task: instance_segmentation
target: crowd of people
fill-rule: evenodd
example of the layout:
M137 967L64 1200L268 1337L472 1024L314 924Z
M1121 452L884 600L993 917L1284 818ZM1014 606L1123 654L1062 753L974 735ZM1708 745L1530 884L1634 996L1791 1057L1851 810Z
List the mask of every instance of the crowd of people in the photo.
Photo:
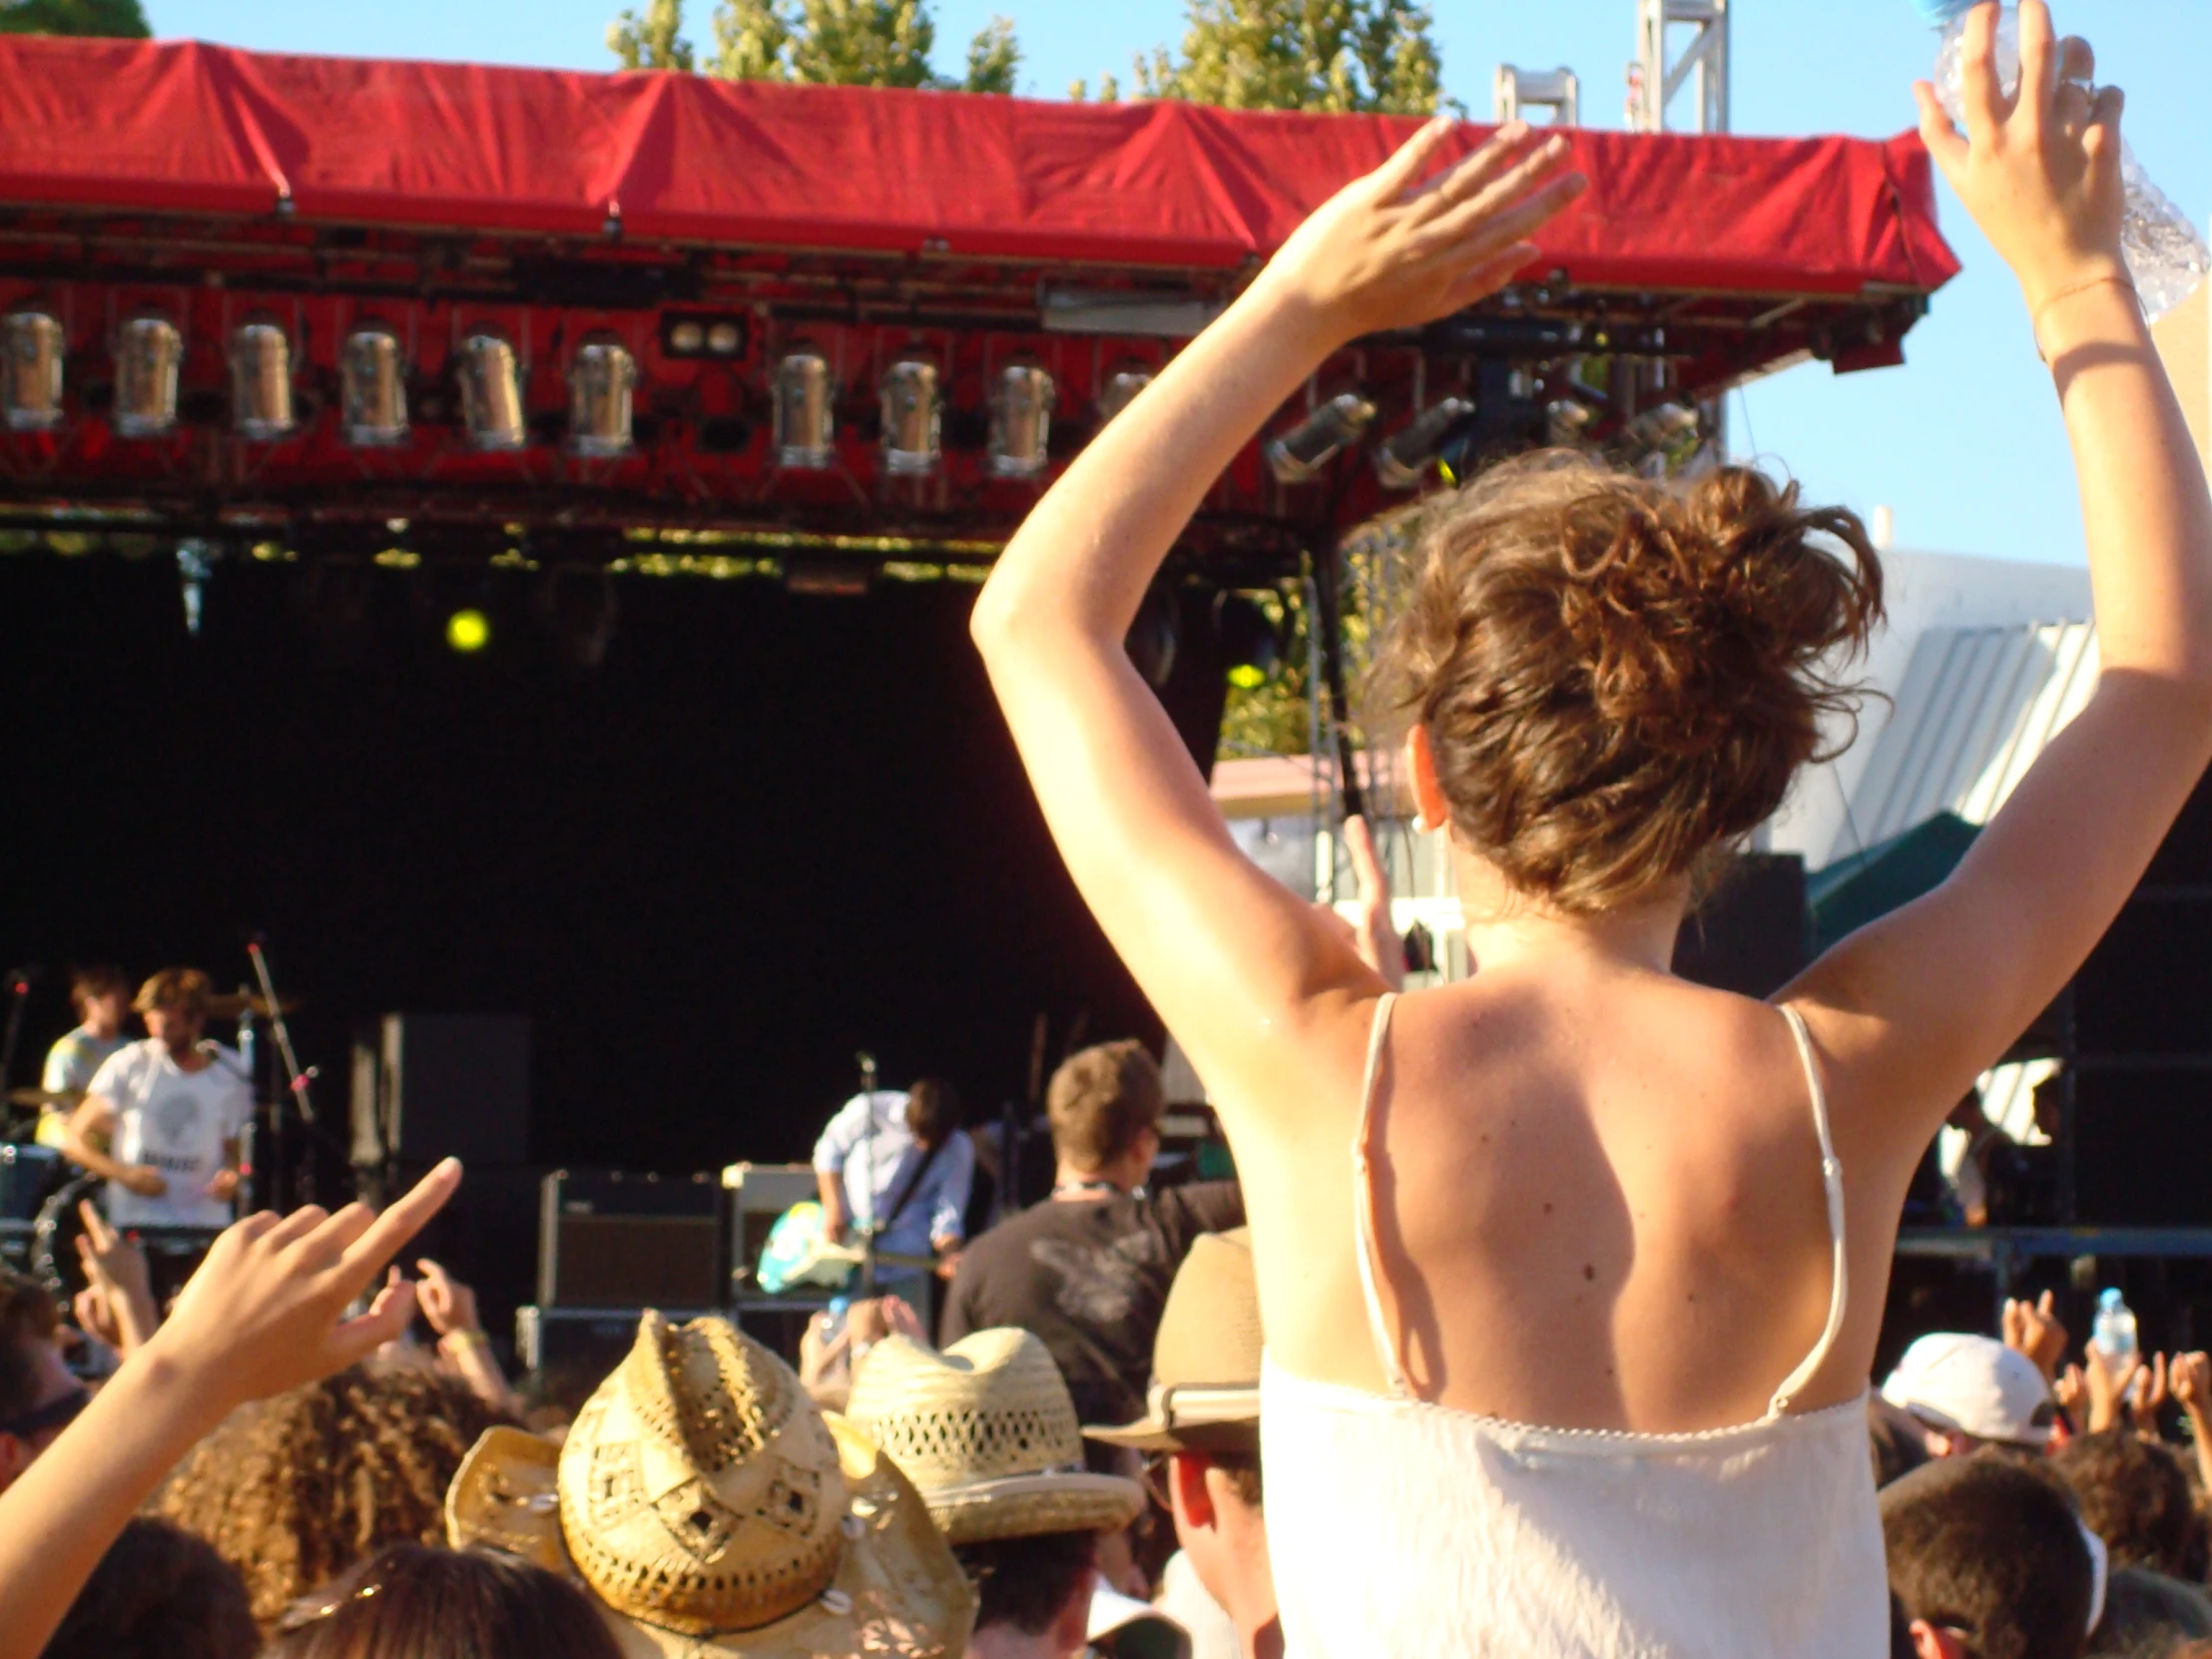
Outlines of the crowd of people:
M1998 6L1975 7L1963 35L1961 126L1921 86L1926 146L2021 285L2078 461L2098 615L2101 682L1939 888L1846 938L1766 1004L1685 983L1668 971L1682 918L1713 863L1771 817L1853 692L1842 670L1882 615L1881 562L1857 519L1734 465L1673 479L1622 474L1579 452L1504 459L1403 522L1413 572L1378 670L1423 825L1448 833L1474 974L1404 996L1375 938L1295 899L1241 854L1124 641L1150 584L1213 480L1333 354L1361 337L1420 327L1495 293L1537 255L1533 235L1590 191L1563 141L1510 124L1467 156L1443 121L1325 206L1047 491L977 597L972 631L1046 819L1086 903L1209 1087L1236 1155L1236 1186L1152 1192L1161 1092L1152 1056L1125 1042L1074 1055L1051 1084L1054 1193L969 1241L951 1191L965 1173L944 1099L862 1100L817 1151L826 1227L903 1226L901 1257L950 1281L939 1319L885 1297L816 1339L798 1371L726 1321L642 1319L628 1355L566 1407L492 1366L465 1288L405 1247L462 1184L450 1161L387 1207L253 1215L226 1229L174 1299L156 1293L124 1227L87 1225L74 1324L41 1289L9 1280L0 1313L0 1659L181 1650L358 1659L891 1655L1465 1656L2046 1659L2212 1653L2207 1536L2212 1358L2075 1348L2050 1299L2010 1304L1995 1331L1927 1334L1871 1388L1899 1213L1933 1135L2105 931L2212 759L2212 492L2142 318L2121 252L2120 98L2038 0L2021 0L2016 85L1998 72ZM132 1067L200 1089L172 985L153 1050L110 1054L65 1133L72 1156L121 1185L222 1197L236 1157L213 1093L176 1168L128 1149Z

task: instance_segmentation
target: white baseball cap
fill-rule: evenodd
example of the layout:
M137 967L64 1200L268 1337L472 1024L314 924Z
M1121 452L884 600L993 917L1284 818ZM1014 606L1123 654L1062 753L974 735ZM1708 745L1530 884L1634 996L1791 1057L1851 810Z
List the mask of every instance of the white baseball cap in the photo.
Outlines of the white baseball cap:
M1982 1439L2042 1447L2050 1440L2056 1408L2046 1381L2027 1358L1990 1337L1942 1332L1922 1337L1910 1346L1880 1391L1885 1399L1937 1431L1963 1433Z

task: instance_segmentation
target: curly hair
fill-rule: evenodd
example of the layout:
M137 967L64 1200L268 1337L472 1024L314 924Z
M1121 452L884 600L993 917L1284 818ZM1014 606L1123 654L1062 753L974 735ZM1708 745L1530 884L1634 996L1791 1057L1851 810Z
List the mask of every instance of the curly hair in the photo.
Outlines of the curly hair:
M2106 1542L2113 1567L2145 1567L2185 1581L2204 1582L2207 1562L2207 1540L2204 1520L2196 1510L2183 1460L2168 1447L2126 1429L2109 1429L2073 1440L2051 1455L2048 1466L2074 1493L2085 1524Z
M263 1659L620 1659L622 1649L592 1601L576 1584L516 1557L485 1549L452 1550L400 1543L386 1547L289 1611Z
M262 1642L240 1574L205 1541L161 1520L133 1518L106 1552L41 1655L43 1659L253 1659Z
M1801 509L1797 490L1746 467L1720 467L1691 482L1641 479L1572 452L1548 451L1508 461L1400 521L1412 538L1412 589L1379 656L1375 689L1384 711L1425 730L1457 839L1493 864L1514 889L1571 914L1630 907L1680 877L1695 881L1780 807L1799 768L1822 757L1822 718L1856 713L1857 690L1834 670L1861 652L1883 613L1882 567L1858 517L1845 509Z
M207 1540L245 1576L256 1620L269 1629L297 1598L390 1543L442 1543L444 1494L465 1454L485 1429L504 1420L459 1382L423 1368L397 1366L372 1370L356 1367L237 1413L198 1446L153 1501L152 1511Z

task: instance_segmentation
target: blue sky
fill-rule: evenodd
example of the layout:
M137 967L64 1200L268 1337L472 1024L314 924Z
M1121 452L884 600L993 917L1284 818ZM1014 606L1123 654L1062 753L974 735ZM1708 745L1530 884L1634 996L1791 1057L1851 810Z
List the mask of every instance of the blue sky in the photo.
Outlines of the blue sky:
M2062 431L2011 278L1946 194L1943 227L1967 267L1909 340L1907 367L1840 378L1813 364L1763 382L1732 403L1733 441L1801 478L1812 496L1858 507L1894 506L1902 546L2078 563L2083 554L2078 512ZM1911 80L1927 72L1936 44L1907 0L1872 0L1849 8L1821 0L1739 0L1735 27L1734 126L1743 133L1888 135L1912 124ZM251 0L146 0L156 31L272 50L462 59L581 68L611 67L602 39L616 0L383 0L368 6ZM2129 89L2128 135L2155 179L2200 224L2212 210L2212 156L2203 109L2205 64L2212 61L2212 7L2199 0L2139 0L2093 8L2079 1L2058 7L2059 27L2087 30L2100 51L2100 79ZM1636 14L1629 0L1441 0L1434 7L1447 89L1478 117L1486 117L1495 65L1571 66L1582 75L1586 123L1618 127ZM1122 0L1109 6L1040 0L937 0L939 67L956 70L967 38L995 11L1015 18L1025 53L1023 91L1059 97L1071 80L1111 70L1127 81L1132 53L1181 38L1183 0ZM707 41L712 0L690 0L690 33Z

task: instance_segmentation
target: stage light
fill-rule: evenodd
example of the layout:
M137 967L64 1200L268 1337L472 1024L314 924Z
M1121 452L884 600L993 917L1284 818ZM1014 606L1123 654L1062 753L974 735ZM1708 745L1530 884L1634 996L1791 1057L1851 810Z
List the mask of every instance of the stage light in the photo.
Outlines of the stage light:
M288 435L293 427L290 342L284 327L270 318L254 318L234 329L229 349L234 427L240 436L251 441L273 441Z
M907 355L890 363L881 383L881 419L883 458L886 472L894 476L919 476L934 471L941 457L941 405L938 393L938 367L931 359Z
M1099 413L1102 425L1114 419L1152 382L1154 375L1150 370L1135 366L1125 366L1117 369L1107 377L1098 400Z
M1050 373L1033 363L1013 362L1001 370L991 401L991 420L988 447L988 471L999 478L1036 478L1048 468L1051 418L1056 400L1056 385Z
M345 442L358 447L384 447L404 444L409 436L404 353L396 331L381 322L365 322L348 333L340 348L341 429Z
M578 455L609 459L629 453L633 445L633 403L637 375L635 358L619 338L609 333L594 333L579 343L571 369L570 445Z
M721 320L708 326L705 340L706 348L710 354L725 357L737 355L743 349L744 333L740 324L732 320Z
M666 341L672 354L690 356L700 354L705 347L706 335L704 325L695 319L683 319L670 323Z
M1295 429L1266 443L1263 452L1275 477L1284 484L1295 484L1311 479L1364 436L1377 414L1375 403L1356 392L1338 394L1312 411Z
M805 470L823 470L834 465L834 386L829 361L811 345L800 344L784 355L776 366L773 385L774 445L779 466Z
M65 342L61 321L48 312L27 307L7 314L5 321L4 363L0 363L0 402L9 431L54 430L62 421Z
M159 314L142 314L126 320L121 326L116 357L117 378L114 407L114 428L119 435L128 438L160 437L173 431L177 422L179 378L183 349L181 332L173 322Z
M464 608L453 613L447 620L445 633L448 647L457 654L472 655L484 649L490 643L491 631L488 619L482 611L472 608Z
M1374 457L1379 480L1388 488L1404 490L1417 487L1432 466L1437 464L1454 426L1477 412L1472 401L1457 397L1446 397L1425 411L1381 446Z
M473 331L461 342L459 378L465 422L472 445L481 450L495 451L521 449L527 441L518 358L512 342L496 329L484 328Z
M1216 630L1230 685L1245 691L1257 690L1273 677L1282 660L1280 632L1258 603L1244 595L1224 593L1216 601Z

